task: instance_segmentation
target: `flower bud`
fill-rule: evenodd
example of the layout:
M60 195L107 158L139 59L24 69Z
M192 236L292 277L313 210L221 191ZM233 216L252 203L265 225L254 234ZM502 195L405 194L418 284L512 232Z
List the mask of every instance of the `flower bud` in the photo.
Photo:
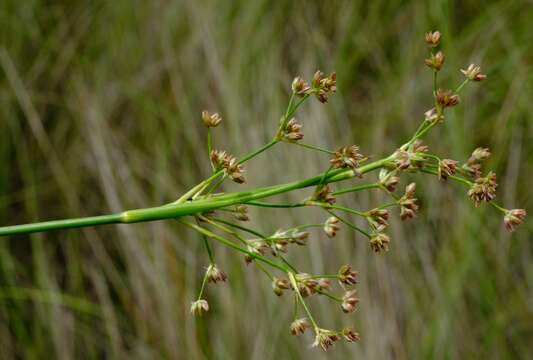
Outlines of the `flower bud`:
M305 95L310 89L309 85L300 77L295 77L292 83L292 90L294 94L299 96L301 97Z
M210 127L217 127L220 123L222 120L221 116L217 113L211 114L207 111L205 110L203 111L202 112L202 119L205 126L209 128Z
M281 296L282 295L284 290L290 289L290 283L288 279L282 279L274 277L272 283L272 287L274 292L277 296Z
M248 211L248 207L245 205L240 204L242 205L236 205L234 215L237 220L244 221L249 221Z
M199 316L208 311L209 311L209 305L207 301L203 299L199 299L199 300L192 302L190 310L191 313L196 316Z
M427 111L424 113L425 119L425 121L432 122L439 122L439 123L444 121L444 115L438 113L436 109L435 108L431 108L431 109Z
M216 266L216 264L212 264L207 268L206 275L207 281L211 283L224 282L227 280L227 275Z
M472 152L471 156L468 161L469 162L479 162L487 160L491 155L489 148L478 147Z
M524 221L527 214L525 209L513 209L508 211L507 212L504 218L504 224L507 230L511 232L513 232L517 226L521 225Z

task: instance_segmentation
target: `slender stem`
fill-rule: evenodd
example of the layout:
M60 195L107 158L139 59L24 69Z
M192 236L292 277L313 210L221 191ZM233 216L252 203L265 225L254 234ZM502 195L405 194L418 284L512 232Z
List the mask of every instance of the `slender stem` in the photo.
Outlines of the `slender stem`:
M314 205L322 207L322 208L340 210L346 212L348 212L362 217L367 218L367 214L353 209L337 205L332 205L327 203L313 202L309 202L310 205Z
M346 225L360 233L364 235L368 238L370 239L371 237L371 235L367 232L363 230L357 226L348 221L334 213L333 211L326 209L325 209L328 213L338 219Z
M328 293L324 291L320 290L319 290L316 292L327 297L338 302L342 303L343 301L343 300Z
M210 160L210 162L213 172L216 170L214 165L212 161L211 161L212 143L212 134L211 127L208 127L207 130L207 145L208 157Z
M220 242L225 245L236 250L246 254L253 258L261 261L273 267L286 273L289 271L285 268L260 255L255 254L251 252L216 234L206 229L194 224L184 220L180 220L180 222L186 225L199 232L204 234L209 237Z
M207 251L209 259L211 264L213 264L215 263L214 256L207 237L205 234L202 234L203 241ZM199 226L198 222L199 222L198 218L196 218L196 222Z
M369 184L365 184L349 188L343 189L338 190L332 193L332 195L340 195L342 194L356 192L368 189L379 188L381 187L380 183L373 183Z
M293 273L292 272L288 272L288 276L291 283L294 288L294 290L296 293L300 302L301 303L311 322L314 327L315 331L318 331L319 328L312 315L303 298L301 294L300 293L297 282Z
M321 152L326 153L330 155L334 155L335 153L336 152L332 151L312 145L303 143L301 142L293 142L290 144L294 144L308 149L315 150Z
M455 93L458 94L462 89L469 81L469 79L467 78L456 88Z
M203 279L200 290L197 301L198 300L201 300L202 298L203 293L205 288L205 286L207 282L207 271L206 271L203 277Z
M292 204L276 204L263 202L257 201L250 201L245 204L249 205L261 207L274 208L293 208L305 206L306 205L302 203Z

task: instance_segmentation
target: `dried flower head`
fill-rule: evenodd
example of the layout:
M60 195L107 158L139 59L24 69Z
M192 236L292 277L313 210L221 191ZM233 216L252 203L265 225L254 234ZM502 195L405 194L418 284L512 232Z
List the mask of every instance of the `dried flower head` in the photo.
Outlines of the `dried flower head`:
M521 225L524 221L527 214L526 210L524 209L513 209L508 211L504 217L504 224L507 230L511 232L513 232L517 226Z
M244 170L242 166L240 165L235 157L228 157L226 162L224 164L224 170L227 176L228 176L235 182L241 184L245 182L244 175L243 177Z
M386 169L382 169L379 174L379 180L382 185L390 192L394 192L396 189L400 181L400 178L391 174Z
M370 239L370 246L373 251L377 253L384 251L388 251L389 250L389 246L390 240L389 236L384 233L380 232L373 234Z
M477 163L466 163L461 166L463 171L473 178L476 179L481 176L481 164Z
M400 206L401 211L400 216L402 220L410 219L415 217L418 210L418 205L416 204L417 200L414 196L416 188L416 183L410 183L406 188L405 193L402 197L398 202Z
M411 165L411 158L410 153L405 150L401 149L398 149L394 154L394 160L393 160L395 164L399 170L403 170L408 169Z
M324 224L324 225L323 229L327 236L331 238L336 236L337 232L339 229L339 224L338 226L339 220L335 217L333 216L328 218Z
M450 176L454 175L456 172L458 162L454 160L448 159L442 159L444 160L439 161L438 171L438 175L439 179L444 180L445 180Z
M425 59L424 61L427 66L435 70L435 71L439 71L442 67L444 63L444 58L445 60L444 54L440 51L439 51L435 54L431 54L429 59Z
M335 203L336 201L335 197L332 194L332 192L329 186L330 185L321 185L323 186L319 186L312 199L318 202L320 202L327 203L331 205Z
M357 284L358 280L357 278L358 276L358 272L353 270L352 269L350 265L342 265L338 272L338 276L339 280L342 284L349 285L353 285Z
M217 150L212 150L210 154L210 158L214 168L218 170L224 166L228 160L229 156L226 152L227 151Z
M351 313L355 311L360 300L356 295L356 290L351 290L346 292L343 296L341 306L343 312L347 313Z
M496 196L496 189L498 185L496 181L496 174L491 171L484 177L480 177L475 180L468 192L468 196L473 200L476 207L483 201L489 201L493 200Z
M429 147L425 144L423 142L421 139L416 139L410 147L410 152L415 154L418 153L426 153L429 151Z
M471 162L481 162L486 160L490 158L491 154L489 148L477 147L472 153L469 159L468 160L469 164Z
M366 159L359 151L359 147L355 145L350 146L342 147L335 152L334 158L330 160L331 163L334 168L350 168L354 170L358 167L360 162Z
M303 79L300 77L295 77L292 83L292 90L294 94L299 96L302 97L309 92L310 88L309 84Z
M297 335L302 334L308 329L312 327L306 318L301 318L293 321L290 326L290 330L291 334L296 336Z
M222 271L218 268L216 264L210 264L207 269L206 272L206 276L207 280L211 283L224 282L227 280L227 275Z
M302 125L298 123L296 119L295 118L291 118L288 122L283 133L283 138L288 141L292 142L297 141L303 139L304 135L301 131Z
M319 70L315 72L312 83L312 87L317 98L320 102L325 103L328 101L329 94L336 92L336 73L334 72L330 74L330 75L326 77L323 72Z
M207 301L203 299L200 299L193 302L192 303L190 308L190 312L194 315L196 316L200 316L204 313L205 313L209 311L209 305Z
M209 128L212 127L217 127L220 123L222 120L221 116L217 113L210 114L208 111L204 110L203 112L202 110L202 119L205 126Z
M284 290L290 289L291 287L290 283L288 279L274 277L272 283L272 287L274 292L277 296L281 296L282 295Z
M457 105L460 101L460 99L458 95L454 95L452 91L450 90L446 90L438 89L436 93L436 99L438 104L444 107L451 107Z
M269 248L269 246L263 239L259 239L252 242L251 242L247 245L247 249L251 254L258 255L264 255ZM254 260L253 256L249 254L245 255L245 260L247 264L248 264Z
M436 122L440 123L444 121L444 115L438 112L435 108L431 108L431 109L427 111L424 113L425 121L432 122Z
M337 333L333 331L319 328L316 333L315 340L312 346L315 347L319 346L325 351L334 344L335 341L339 340L339 337Z
M248 207L245 205L241 205L243 204L235 206L234 215L237 220L244 221L249 221L248 211Z
M315 279L310 275L306 273L300 273L295 276L298 286L298 290L303 297L307 297L312 295L316 293L316 291L320 289L319 281Z
M481 81L485 79L486 75L481 73L481 69L479 65L474 64L470 64L467 69L463 69L459 70L470 80L475 81Z
M435 31L433 32L429 32L425 33L425 41L428 45L430 47L436 47L439 45L441 37L441 33L439 31Z
M370 210L368 213L368 220L371 226L375 229L379 231L383 230L384 229L389 225L388 221L389 217L389 211L386 209L382 209L377 208Z
M342 334L345 340L349 342L355 342L360 340L360 338L359 333L355 331L352 327L344 327L342 331Z

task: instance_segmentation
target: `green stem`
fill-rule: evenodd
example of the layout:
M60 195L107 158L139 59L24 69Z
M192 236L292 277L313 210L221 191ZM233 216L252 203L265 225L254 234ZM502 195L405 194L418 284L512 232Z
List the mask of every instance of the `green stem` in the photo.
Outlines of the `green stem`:
M92 217L51 221L19 225L0 227L0 236L39 232L70 228L75 228L117 223L133 223L169 219L192 215L237 204L242 204L299 189L315 186L320 182L324 175L323 174L308 179L246 191L226 194L212 198L203 198L198 200L155 207L131 210L116 214ZM355 177L353 171L348 169L337 169L330 172L326 182L336 182ZM359 167L358 171L363 174L380 168L389 163L389 157Z
M257 201L250 201L245 204L249 205L261 207L274 208L291 208L302 207L306 205L302 203L292 204L275 204Z
M288 276L291 283L294 288L294 290L296 293L300 302L304 308L311 322L314 327L315 331L318 331L319 328L312 315L303 298L299 291L298 285L294 275L292 272L288 272Z
M211 161L212 143L212 134L211 127L208 127L207 130L207 143L208 157L210 160L210 162L213 172L216 170L214 165L212 161Z
M325 209L328 213L336 218L346 225L353 229L354 230L364 235L368 238L370 239L371 237L371 235L367 232L363 230L357 226L348 221L337 215L333 212L331 210Z
M307 144L299 142L293 142L290 144L294 144L308 149L315 150L321 152L326 153L330 155L335 155L335 153L336 152L321 148L317 146Z
M462 89L469 81L469 80L467 77L457 88L455 91L456 94L458 94Z
M368 189L379 188L381 187L380 183L373 183L369 184L365 184L349 188L343 189L338 190L332 193L332 195L340 195L346 193L356 192Z
M326 203L314 202L309 202L309 204L319 206L326 209L332 209L339 210L357 215L362 217L367 218L367 214L353 209L337 205L331 205Z

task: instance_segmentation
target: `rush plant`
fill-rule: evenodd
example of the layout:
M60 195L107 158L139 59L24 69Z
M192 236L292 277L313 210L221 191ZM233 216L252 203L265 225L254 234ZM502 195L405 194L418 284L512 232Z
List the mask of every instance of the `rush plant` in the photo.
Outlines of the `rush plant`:
M381 159L370 161L356 145L343 146L335 150L325 149L303 142L302 126L295 116L299 108L312 98L326 104L336 90L336 73L326 75L318 70L310 83L299 77L293 80L288 105L270 142L240 158L213 147L213 130L224 121L218 113L202 112L201 119L207 130L207 154L211 162L212 174L171 203L155 207L130 210L115 214L0 227L0 236L4 236L117 223L127 224L167 219L173 219L197 232L203 240L209 260L198 296L189 309L193 315L202 315L210 310L205 294L206 285L227 281L227 275L217 266L213 242L217 242L242 254L245 261L261 270L272 284L273 291L278 297L289 292L294 301L294 320L289 328L292 335L299 335L311 329L316 337L313 345L326 350L337 340L359 341L359 334L350 326L337 330L324 329L312 314L305 300L311 296L324 296L334 301L345 314L356 311L359 300L355 288L358 273L349 265L342 265L337 271L330 274L308 274L297 269L286 256L289 249L305 246L312 228L322 229L328 237L334 237L343 225L367 237L370 251L380 254L389 250L391 239L386 233L392 208L398 208L400 219L407 220L414 218L419 209L415 195L416 186L415 182L405 185L403 193L398 193L402 175L409 173L435 177L442 181L455 181L467 187L467 193L476 208L485 202L502 214L505 227L511 232L525 220L526 212L522 209L506 209L495 202L497 184L495 172L485 172L482 165L491 155L488 148L476 148L465 162L444 158L431 152L422 140L428 132L446 120L446 112L460 103L460 94L466 85L483 81L486 77L478 65L471 64L462 71L464 78L454 90L439 87L438 75L444 64L445 56L438 48L442 35L437 31L425 34L425 41L429 48L429 57L424 61L432 72L433 84L432 101L434 106L427 111L412 137ZM330 165L324 172L313 177L288 183L264 187L255 187L241 192L227 193L219 191L223 181L231 181L241 184L246 184L245 163L281 143L301 147L322 153L330 158ZM323 210L327 220L319 224L304 224L266 234L242 224L248 220L248 206L272 208L289 208L312 207ZM384 191L391 200L370 209L353 209L337 203L337 199L346 194L370 190ZM273 196L306 188L313 189L308 196L295 203L276 203L261 201ZM330 184L344 181L357 178L360 184L333 190ZM368 225L362 229L341 214L349 214L361 217Z

